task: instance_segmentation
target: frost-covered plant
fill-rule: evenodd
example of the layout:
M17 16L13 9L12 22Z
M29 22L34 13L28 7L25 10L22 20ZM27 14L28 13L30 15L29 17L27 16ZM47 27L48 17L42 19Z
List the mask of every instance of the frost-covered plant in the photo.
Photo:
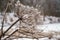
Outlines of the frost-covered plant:
M15 15L19 18L21 18L20 22L21 21L22 21L21 24L21 25L25 27L29 27L30 25L30 27L35 26L39 24L42 24L43 23L43 19L42 18L44 17L41 17L41 12L37 9L33 7L26 6L22 4L18 1L17 2L15 5Z

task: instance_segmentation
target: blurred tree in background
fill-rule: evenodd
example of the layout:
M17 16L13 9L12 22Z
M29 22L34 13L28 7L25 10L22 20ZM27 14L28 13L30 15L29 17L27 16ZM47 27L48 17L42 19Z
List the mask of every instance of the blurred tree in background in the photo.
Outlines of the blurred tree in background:
M0 12L3 12L6 8L8 4L9 3L13 0L0 0ZM13 6L11 4L8 8L7 12L11 12L12 9L13 11Z
M60 0L21 0L21 1L23 4L33 6L37 8L41 11L42 11L42 14L46 15L59 16L60 18Z
M46 15L59 16L60 16L60 0L20 0L20 1L22 4L32 6L39 9L40 12L41 10L42 14ZM8 2L12 0L0 0L0 11L4 11L4 9L5 9ZM14 9L14 2L15 4L17 0L14 0L13 6L8 7L8 11L10 11Z
M0 0L0 11L4 11L8 2L8 0Z

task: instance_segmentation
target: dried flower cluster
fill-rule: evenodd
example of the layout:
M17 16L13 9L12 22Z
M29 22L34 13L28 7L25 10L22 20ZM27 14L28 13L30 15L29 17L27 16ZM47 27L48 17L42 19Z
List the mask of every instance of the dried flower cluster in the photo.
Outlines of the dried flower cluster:
M43 23L43 19L42 18L44 17L41 17L41 12L37 10L39 9L37 9L32 7L26 6L22 4L18 1L15 5L16 6L15 9L16 7L15 11L15 15L20 18L21 18L21 22L22 20L21 25L25 27L29 27L30 25L30 27L35 26L38 24L42 24Z

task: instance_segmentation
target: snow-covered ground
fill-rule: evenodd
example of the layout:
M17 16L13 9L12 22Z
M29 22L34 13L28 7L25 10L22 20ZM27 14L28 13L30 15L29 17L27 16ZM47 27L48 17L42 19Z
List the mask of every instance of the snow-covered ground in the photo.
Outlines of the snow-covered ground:
M37 25L38 30L39 28L39 27L43 29L45 30L43 31L60 31L60 26L59 28L60 24L59 21L56 19L60 19L55 17L50 16L46 16L45 19L44 24L42 25ZM4 26L7 27L11 25L13 23L19 18L15 17L14 18L14 13L8 13L10 14L6 16L7 18L7 24L6 22ZM3 16L0 15L0 27L1 25L1 24ZM55 20L56 21L53 20L54 18ZM12 18L12 22L11 20ZM50 21L50 19L51 19L51 20ZM54 22L55 22L55 23L54 24ZM16 26L16 25L15 24L15 26Z
M51 31L60 31L60 23L53 23L55 24L50 24L38 25L37 27L38 29L42 29L46 32Z
M44 32L49 32L49 31L57 31L57 32L60 32L60 23L59 23L58 19L60 19L59 17L52 17L52 16L47 16L45 17L45 20L43 25L37 25L37 29L41 30L41 29L44 30ZM5 23L5 25L4 25L4 30L6 30L12 23L15 22L18 18L17 17L14 17L14 13L10 13L9 15L7 15L7 23ZM0 15L0 26L1 26L2 18L3 16ZM40 40L50 40L48 38L40 38ZM23 38L21 40L32 40L32 39ZM13 27L15 29L15 26L17 26L18 24L14 25L14 27ZM51 40L57 40L55 38L51 39ZM14 19L11 21L11 19ZM0 28L2 28L0 27ZM55 21L54 21L55 20ZM14 39L15 40L15 39ZM20 40L20 39L19 40ZM36 39L35 40L36 40Z

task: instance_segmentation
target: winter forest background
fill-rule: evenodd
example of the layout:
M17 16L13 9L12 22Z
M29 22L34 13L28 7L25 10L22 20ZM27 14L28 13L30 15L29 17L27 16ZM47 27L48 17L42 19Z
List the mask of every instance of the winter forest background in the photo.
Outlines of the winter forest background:
M44 12L44 14L49 15L60 16L60 0L20 0L21 3L25 5L33 6L39 9L39 10L43 10ZM12 1L10 0L0 0L0 11L3 11L5 9L8 2L8 1ZM15 0L15 1L12 6L8 9L10 13L10 9L11 10L15 9L14 8L14 3L18 0ZM40 9L40 7L41 7L41 8ZM13 9L12 9L12 8L13 8Z
M0 0L0 40L60 40L60 0Z

